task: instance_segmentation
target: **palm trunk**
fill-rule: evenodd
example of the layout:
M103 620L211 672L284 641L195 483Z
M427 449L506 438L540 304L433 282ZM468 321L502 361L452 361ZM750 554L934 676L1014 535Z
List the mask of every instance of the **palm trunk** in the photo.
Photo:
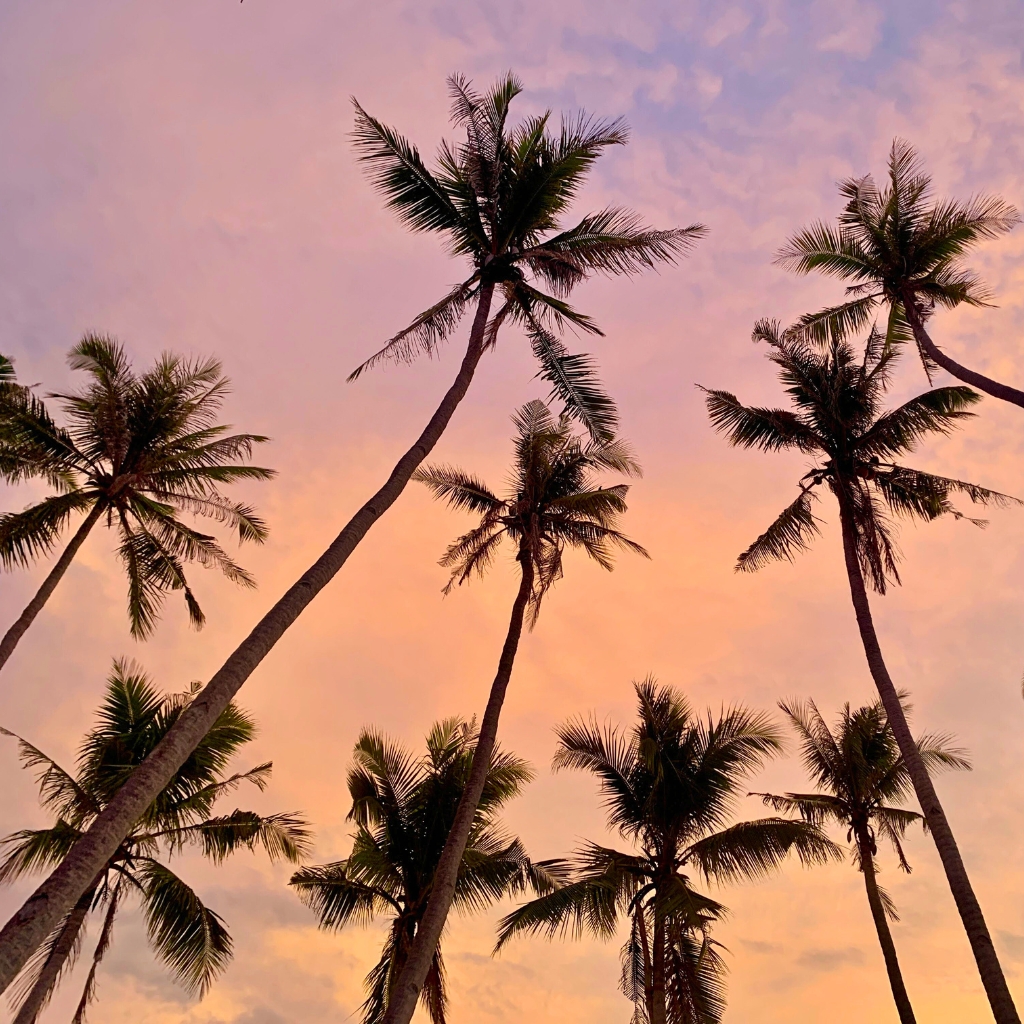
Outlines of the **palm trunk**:
M951 891L964 926L997 1024L1020 1024L1020 1020L1007 985L979 904L972 887L954 837L908 724L896 690L887 671L874 627L863 577L858 559L853 524L844 501L839 498L845 559L853 603L867 662L904 760L907 765L917 797L939 854Z
M888 921L878 888L870 843L866 836L858 835L857 838L861 863L869 905L882 950L888 976L901 1024L917 1024L903 979Z
M667 1024L666 965L666 930L664 917L655 903L652 960L652 986L650 1016L650 1024Z
M963 366L940 350L931 338L927 331L913 295L908 292L902 301L916 341L922 350L937 364L958 379L994 397L1024 408L1024 391L1008 386Z
M62 970L72 952L90 909L95 890L91 886L79 899L68 916L54 946L42 967L40 974L25 1000L21 1005L12 1024L34 1024L53 991Z
M533 586L534 569L532 560L524 542L519 555L522 572L521 583L513 606L507 633L483 718L466 787L459 802L454 821L435 871L425 914L420 924L407 962L399 978L383 1024L409 1024L441 936L454 895L458 874L490 766L495 745L500 714L511 675Z
M70 541L28 605L0 641L0 670L6 664L18 643L55 589L91 530L99 519L103 511L102 501L97 501Z
M652 1020L654 1013L654 1004L652 979L653 969L643 905L639 904L636 912L644 964L644 976L643 974L645 1004L648 1020Z
M470 385L480 359L494 285L483 284L467 348L457 376L417 441L399 460L383 487L356 513L326 551L281 598L236 649L170 729L152 753L136 769L69 854L0 931L0 991L5 990L32 953L74 903L118 847L134 823L145 812L215 722L243 684L307 606L334 577L369 530L400 496L413 473L435 446Z

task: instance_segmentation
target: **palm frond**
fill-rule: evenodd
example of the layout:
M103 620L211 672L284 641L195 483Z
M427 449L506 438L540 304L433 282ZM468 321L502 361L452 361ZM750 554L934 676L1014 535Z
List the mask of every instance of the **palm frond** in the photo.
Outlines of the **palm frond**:
M736 566L737 571L756 571L773 561L785 559L792 562L797 553L807 549L812 538L820 533L817 520L812 513L813 492L803 489L800 494L752 544L739 556Z
M144 906L149 940L158 956L168 965L180 983L193 993L204 994L216 976L224 970L232 955L232 941L219 916L204 905L195 892L167 867L148 858L139 865L139 874L144 884Z

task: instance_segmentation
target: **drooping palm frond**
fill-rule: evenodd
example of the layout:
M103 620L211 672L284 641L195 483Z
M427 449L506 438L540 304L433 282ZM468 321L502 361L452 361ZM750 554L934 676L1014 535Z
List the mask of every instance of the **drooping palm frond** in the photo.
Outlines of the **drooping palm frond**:
M754 572L775 560L793 561L798 552L806 550L814 537L820 534L818 522L812 511L812 502L816 496L809 490L802 490L800 494L752 544L737 558L736 571Z
M202 995L230 960L233 945L220 917L204 905L195 892L166 866L152 860L145 860L140 865L139 874L144 886L144 906L149 940L157 954L170 968L179 982L190 991Z

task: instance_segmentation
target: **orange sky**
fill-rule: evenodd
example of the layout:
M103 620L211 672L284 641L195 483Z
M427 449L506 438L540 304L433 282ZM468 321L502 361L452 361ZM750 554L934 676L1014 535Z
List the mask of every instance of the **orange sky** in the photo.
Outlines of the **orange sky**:
M483 83L511 65L528 83L519 111L579 108L630 119L634 142L605 161L579 209L627 203L659 226L705 221L712 232L685 264L639 281L592 282L576 298L608 334L591 342L647 473L633 488L626 530L652 551L652 562L624 558L612 576L571 558L534 634L524 640L503 719L503 744L533 761L539 777L507 814L535 857L552 857L604 832L594 787L586 778L549 774L554 723L583 710L625 722L632 710L630 681L650 673L683 689L699 707L741 702L770 710L781 696L813 697L825 711L872 696L845 588L834 521L810 555L751 577L732 574L733 559L791 498L802 460L731 451L707 426L695 381L762 402L780 397L765 359L746 339L757 316L788 318L838 295L828 282L793 279L770 265L771 253L795 227L836 211L835 179L880 167L894 133L917 144L943 192L993 191L1024 205L1024 36L1016 3L740 2L736 4L575 2L350 4L178 3L162 10L111 0L84 5L7 0L0 14L0 337L24 381L65 387L64 353L86 329L116 333L141 365L164 349L221 356L236 386L227 414L240 428L273 435L260 460L281 470L275 482L247 490L273 528L267 548L243 552L261 587L249 594L195 572L210 625L197 636L173 601L154 640L131 642L109 537L94 536L4 673L0 720L68 763L98 701L111 657L136 656L168 690L207 676L385 475L455 372L455 345L438 362L380 370L348 386L344 375L460 275L433 241L403 233L362 180L348 145L351 94L431 151L446 126L445 74L460 69ZM359 728L371 723L415 745L435 717L481 710L514 591L511 563L443 601L437 555L466 524L412 488L241 691L262 732L240 763L276 762L269 792L238 797L242 806L304 810L316 824L318 862L346 853L344 769ZM1024 1002L1024 815L1020 758L1024 513L995 511L987 531L951 521L904 531L905 585L875 606L893 678L914 693L916 727L953 732L972 753L976 771L938 784L1017 996ZM139 914L126 912L102 973L94 1021L172 1024L318 1024L354 1014L380 939L374 928L324 936L284 884L290 870L244 854L219 870L185 857L179 869L227 920L236 940L236 960L203 1003L190 1002L146 952ZM896 1020L858 874L847 864L715 892L733 911L720 933L732 970L727 1021L784 1024ZM509 907L450 926L451 1024L629 1020L630 1006L617 991L618 944L520 941L492 961L493 921ZM883 854L883 877L903 915L894 935L920 1020L960 1024L990 1019L932 847L913 836L909 879ZM968 363L1019 385L1024 378L1024 231L982 249L975 261L1000 307L936 316L935 336ZM506 331L436 454L500 484L509 452L509 412L542 392L521 337ZM1020 414L988 400L968 429L917 454L912 464L1024 495ZM0 749L2 832L44 821L10 745ZM10 622L42 576L44 566L3 578L0 619ZM778 761L751 788L803 787L797 760ZM44 1019L66 1020L77 998L75 975ZM925 386L919 367L906 361L893 400ZM23 886L1 896L5 912L19 904ZM21 507L30 492L6 493L4 507Z

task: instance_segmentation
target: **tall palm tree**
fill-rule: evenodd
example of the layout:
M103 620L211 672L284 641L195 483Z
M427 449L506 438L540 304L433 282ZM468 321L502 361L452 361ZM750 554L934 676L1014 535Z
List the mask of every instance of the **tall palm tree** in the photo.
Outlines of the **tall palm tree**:
M193 846L216 863L241 848L263 847L271 857L297 861L310 844L306 823L292 813L265 815L239 809L214 816L214 803L245 781L265 789L273 766L268 762L242 773L226 774L226 766L237 750L252 739L255 729L252 718L232 704L220 715L213 728L133 827L70 911L64 915L28 963L14 992L17 1008L14 1024L32 1024L74 964L91 914L98 914L103 922L73 1024L81 1024L96 993L96 972L111 942L115 920L125 901L137 896L145 914L151 949L189 991L202 995L231 958L232 940L219 915L204 905L197 893L167 865L166 857ZM93 729L84 738L74 776L29 742L16 736L22 766L35 771L42 805L56 817L51 828L17 831L0 841L7 854L0 865L0 882L9 882L59 863L140 763L196 697L197 688L173 696L158 693L146 675L132 662L116 661Z
M431 452L468 389L483 351L493 345L504 318L524 322L555 392L593 429L608 428L614 411L597 390L587 357L565 354L544 321L558 326L558 316L581 327L579 314L560 309L564 293L593 274L621 275L642 271L682 256L704 231L699 225L665 232L645 229L631 213L610 209L586 216L564 231L558 229L599 154L626 141L625 127L579 116L552 130L548 114L512 130L507 124L509 107L521 85L510 75L485 95L477 95L463 78L452 79L454 121L466 134L464 144L442 147L439 173L429 172L415 148L398 133L357 108L355 143L370 170L375 185L410 228L439 233L449 249L471 261L470 292L479 287L468 343L457 376L422 433L395 466L386 482L354 515L323 554L277 602L229 657L159 751L138 773L75 851L0 931L0 992L56 922L77 900L136 815L145 808L272 647L339 570L366 533L400 496L414 471ZM413 347L432 337L473 301L473 293L448 296L414 322L406 338ZM547 300L531 293L527 274L551 285ZM503 300L492 318L491 304L497 288ZM387 353L396 356L403 350L399 343ZM509 291L521 297L510 303Z
M776 261L802 274L816 270L850 282L847 302L804 317L796 328L821 340L836 327L866 328L878 303L889 305L888 336L892 344L914 339L928 377L938 365L960 380L999 399L1024 407L1024 392L968 369L939 349L924 325L936 305L950 309L962 303L977 306L987 305L989 297L976 275L963 266L963 257L979 241L994 238L1012 229L1021 219L1014 208L997 197L978 195L966 201L933 199L932 183L912 147L898 137L891 146L888 168L888 184L880 189L870 174L840 182L840 193L847 201L836 227L820 222L794 236L779 253Z
M480 524L451 544L439 563L452 571L445 591L487 571L505 541L514 544L521 577L501 655L484 714L469 779L436 872L429 904L388 1012L387 1022L409 1022L455 895L459 865L468 841L495 746L499 719L525 621L534 628L545 593L562 575L565 548L579 548L600 565L611 571L614 546L647 556L646 551L617 530L618 519L626 509L627 485L600 486L592 474L604 470L637 475L640 469L627 446L616 439L581 439L566 415L556 419L544 403L536 400L521 408L512 418L516 429L509 493L502 499L474 476L452 466L425 467L414 476L452 508L480 515Z
M757 794L774 810L799 813L804 820L820 827L831 823L846 828L855 866L862 872L868 900L901 1024L915 1024L914 1012L906 990L888 921L898 921L895 905L876 880L877 839L886 839L895 851L901 870L911 872L902 844L907 829L916 822L926 825L922 814L893 804L907 800L913 790L910 775L880 701L851 711L849 703L844 705L832 730L812 701L779 704L799 737L803 762L817 789L814 793ZM927 735L916 741L917 750L930 773L946 769L971 769L961 750L948 748L948 737Z
M622 950L622 991L635 1004L634 1024L717 1024L725 1010L724 963L709 932L726 908L693 887L691 875L722 882L765 877L794 850L804 864L820 863L842 854L812 823L772 818L728 824L745 779L781 750L780 736L768 717L739 707L702 719L680 694L649 679L635 685L638 703L636 723L629 733L578 717L559 727L554 768L588 771L598 778L610 826L634 846L625 852L588 842L573 854L568 882L517 909L501 921L496 952L517 934L613 936L622 916L629 920L631 932Z
M0 466L9 480L24 476L24 465L55 483L55 492L21 511L0 515L0 567L25 567L52 551L75 516L85 516L29 604L0 641L1 668L61 580L91 530L103 520L118 533L118 554L128 578L128 610L132 635L142 638L151 634L165 594L173 589L183 592L192 624L200 628L206 620L189 584L184 567L191 562L219 569L230 581L254 587L253 578L230 558L213 537L197 531L179 518L184 513L210 518L235 530L240 541L264 542L267 528L251 507L227 499L217 487L243 479L269 480L273 471L248 464L254 445L268 440L259 434L230 434L215 420L229 385L217 360L190 361L164 354L151 370L135 373L121 345L111 338L88 335L69 354L70 367L88 374L88 383L80 391L53 395L62 405L68 426L59 426L41 401L31 398L8 404L0 439Z
M880 649L867 594L868 584L880 595L899 580L893 517L929 521L946 514L964 518L951 502L957 493L979 504L1005 505L1014 499L974 484L909 468L896 461L929 435L951 433L981 396L964 386L933 389L888 412L881 408L897 350L872 327L860 359L843 333L833 334L826 346L812 344L798 331L781 331L775 322L762 321L755 326L754 338L768 343L768 353L791 400L793 409L747 407L726 391L707 391L707 406L712 422L735 445L768 451L795 450L815 461L799 482L800 494L738 559L737 570L754 571L777 559L791 559L820 531L812 510L817 488L824 484L837 500L845 560L853 604L868 664L937 848L998 1024L1016 1024L1018 1018L988 931L950 827L909 726Z
M348 817L357 824L351 855L344 860L322 866L301 868L290 881L325 929L336 930L383 916L391 920L379 961L366 977L368 996L362 1007L364 1024L380 1024L423 918L444 845L469 776L477 737L472 723L451 717L435 724L426 737L427 756L418 758L373 730L363 732L354 748L355 764L347 776L352 805ZM527 762L498 751L492 758L457 878L454 906L463 913L476 912L506 895L522 892L528 887L542 893L555 884L547 865L530 862L520 840L508 834L501 826L497 813L533 776ZM434 1024L445 1024L447 1000L442 950L436 948L421 998Z

